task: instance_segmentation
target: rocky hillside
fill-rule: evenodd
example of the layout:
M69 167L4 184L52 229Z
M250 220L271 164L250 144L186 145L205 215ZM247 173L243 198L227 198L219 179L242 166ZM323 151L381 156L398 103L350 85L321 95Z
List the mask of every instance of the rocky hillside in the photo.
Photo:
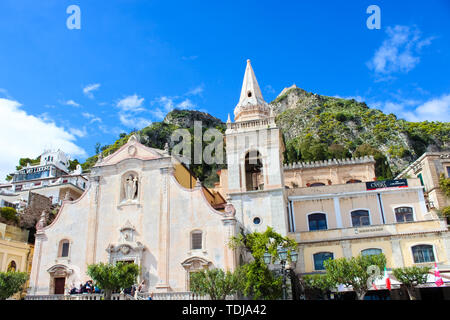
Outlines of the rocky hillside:
M286 147L285 162L324 160L334 158L343 158L355 156L373 155L376 161L376 175L382 179L394 178L396 174L426 151L438 151L450 149L450 123L432 122L410 122L399 119L393 114L386 115L379 110L369 108L366 104L351 100L324 96L308 92L294 86L283 90L271 104L276 116L276 121L282 132ZM185 110L175 110L167 114L163 122L157 122L137 132L141 137L141 141L148 146L163 149L166 142L170 144L170 137L175 129L186 128L193 134L193 121L202 121L204 130L215 127L224 133L226 126L220 120L204 112ZM215 171L223 165L212 165L191 165L191 170L208 186L212 186L218 179ZM101 147L101 151L105 157L119 148L127 141L129 135L123 134L114 144ZM87 159L81 166L88 170L97 161L97 155Z
M283 133L286 147L285 161L290 162L301 160L305 161L326 159L341 155L346 156L359 156L369 154L379 158L378 168L383 163L382 158L386 159L389 167L379 169L378 176L385 178L391 178L426 151L435 151L448 150L450 146L450 123L434 122L409 122L398 118L393 114L386 115L379 110L369 108L366 104L351 100L313 94L294 86L285 89L271 104L277 117L276 120Z

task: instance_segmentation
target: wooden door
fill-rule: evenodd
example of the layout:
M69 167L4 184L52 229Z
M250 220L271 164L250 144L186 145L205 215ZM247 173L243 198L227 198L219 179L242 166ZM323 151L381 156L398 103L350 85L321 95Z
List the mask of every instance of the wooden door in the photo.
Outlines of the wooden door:
M55 290L54 294L64 294L65 282L65 278L56 278L54 279L55 283Z

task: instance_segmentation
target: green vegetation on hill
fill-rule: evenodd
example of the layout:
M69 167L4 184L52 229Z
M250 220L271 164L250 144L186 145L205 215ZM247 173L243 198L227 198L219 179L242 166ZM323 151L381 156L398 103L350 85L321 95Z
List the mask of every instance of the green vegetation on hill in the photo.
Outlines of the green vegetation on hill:
M409 122L398 118L393 114L386 115L382 111L369 108L365 103L352 100L316 95L295 87L287 90L271 103L277 116L276 121L283 133L286 147L285 162L289 162L321 160L342 157L373 155L376 161L376 173L379 179L390 179L426 151L437 151L449 149L450 139L450 123L436 122Z
M363 102L358 102L353 99L345 99L318 95L296 87L292 87L284 90L271 104L276 116L276 121L282 132L286 148L284 158L286 163L356 157L372 155L376 162L376 174L378 179L390 179L396 176L399 172L425 152L450 150L450 122L409 122L398 118L393 114L385 114L379 110L370 108ZM128 134L122 133L113 144L102 146L96 143L96 154L80 164L84 171L88 170L97 162L99 152L105 157L116 151L127 142L132 133L140 135L142 144L162 150L167 142L172 150L171 134L177 129L187 129L193 138L194 121L202 121L203 132L210 128L215 128L224 133L227 125L216 118L206 113L192 110L174 110L166 115L164 121L154 123L140 130L135 130ZM190 169L206 186L211 187L218 181L217 170L225 167L225 164L210 165L203 163L190 165ZM39 162L40 158L35 159L21 158L17 170L29 163L34 164ZM75 169L78 159L70 162L71 170ZM208 144L203 143L203 149Z
M194 136L193 121L201 121L203 133L210 128L214 128L224 133L226 128L225 124L218 119L206 113L196 111L184 110L174 110L165 117L164 122L156 122L138 131L134 131L127 135L123 134L111 145L108 145L98 148L104 157L115 152L128 141L129 137L133 134L139 135L141 142L146 146L163 150L167 142L169 146L170 151L174 145L171 140L172 133L177 129L187 129L191 136L191 144L192 148L191 153L193 156ZM218 182L219 178L217 174L217 170L225 166L222 164L214 164L210 165L203 162L200 164L195 164L191 163L189 167L192 172L208 187L213 187L215 182ZM98 161L98 155L94 155L86 160L82 165L83 170L88 170ZM203 150L207 144L203 142Z

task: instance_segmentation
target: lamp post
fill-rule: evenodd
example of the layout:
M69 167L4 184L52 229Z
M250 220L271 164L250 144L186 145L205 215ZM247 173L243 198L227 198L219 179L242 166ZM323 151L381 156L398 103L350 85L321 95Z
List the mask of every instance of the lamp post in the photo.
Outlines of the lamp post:
M288 251L286 248L282 247L278 247L277 251L279 259L280 265L281 263L281 273L283 278L282 281L282 288L283 300L287 300L286 283L286 277L289 276L289 275L285 267L287 261L288 255ZM263 258L266 265L268 265L271 263L272 257L270 253L266 251L264 254ZM298 253L294 251L290 253L290 259L293 263L297 262L298 257Z

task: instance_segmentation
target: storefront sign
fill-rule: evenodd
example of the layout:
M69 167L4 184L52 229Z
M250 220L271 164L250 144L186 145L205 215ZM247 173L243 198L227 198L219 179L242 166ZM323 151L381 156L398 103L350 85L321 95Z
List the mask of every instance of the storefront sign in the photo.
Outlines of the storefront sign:
M387 188L397 188L406 187L408 186L407 179L398 179L396 180L388 180L380 181L366 182L366 190L371 190Z
M39 167L29 168L23 169L19 171L19 174L29 174L41 172L45 171L49 171L51 168L51 166L41 166L43 167Z

